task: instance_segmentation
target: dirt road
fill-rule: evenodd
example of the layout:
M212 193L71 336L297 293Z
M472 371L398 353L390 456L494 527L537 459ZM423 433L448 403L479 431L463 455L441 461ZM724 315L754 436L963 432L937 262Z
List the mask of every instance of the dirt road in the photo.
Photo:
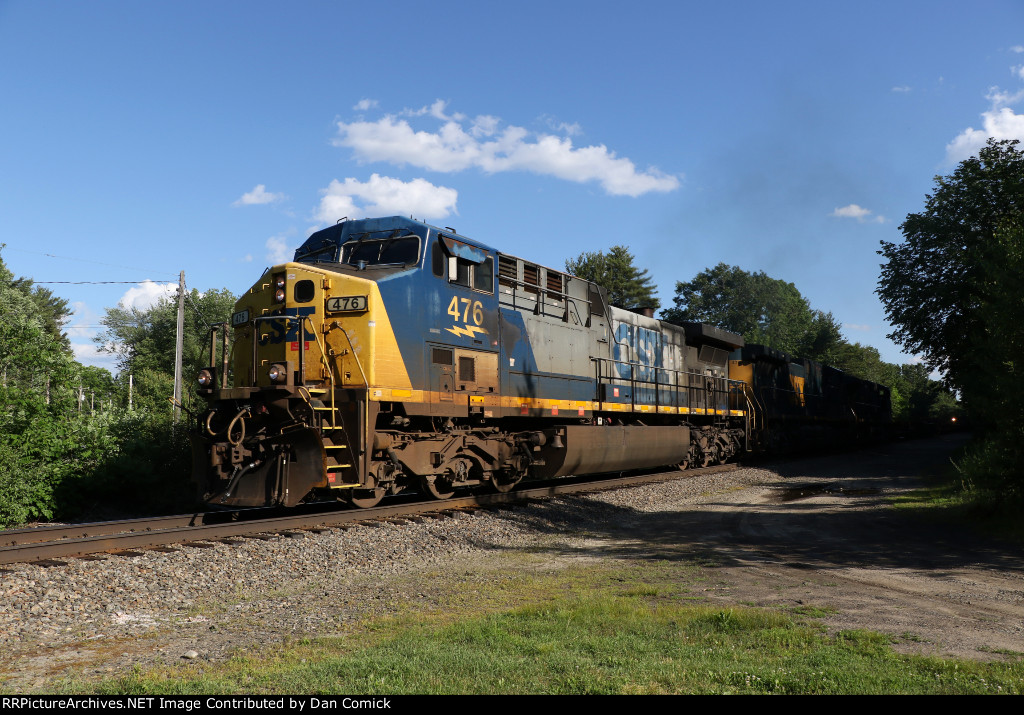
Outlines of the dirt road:
M855 453L785 462L767 467L762 484L742 489L724 487L709 498L682 502L622 526L618 549L623 557L635 548L669 558L704 551L714 565L707 569L722 585L704 594L713 602L808 610L833 629L869 629L892 634L898 651L986 659L998 658L1006 652L1024 653L1024 559L1019 548L994 542L966 528L951 527L891 507L888 499L925 483L922 474L948 462L950 452L964 439L960 436L888 444Z

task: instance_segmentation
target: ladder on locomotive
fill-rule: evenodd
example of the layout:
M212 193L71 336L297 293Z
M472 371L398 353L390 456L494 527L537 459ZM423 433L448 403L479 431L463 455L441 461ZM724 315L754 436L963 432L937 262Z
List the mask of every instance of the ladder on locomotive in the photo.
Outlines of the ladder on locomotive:
M328 384L326 388L308 388L311 398L315 395L325 397L329 395L330 405L325 405L321 399L317 399L318 405L311 399L310 405L318 419L315 426L319 429L325 452L325 469L328 479L328 486L333 489L353 488L359 486L360 480L357 466L358 458L354 451L348 434L343 425L338 423L338 408L335 402L335 396L337 385L334 366L328 359L328 352L309 316L303 318L310 321L310 326L320 349L320 360L325 369L322 373ZM347 332L339 326L349 344L349 349L358 367L369 396L369 385L364 371ZM364 399L364 409L369 408Z

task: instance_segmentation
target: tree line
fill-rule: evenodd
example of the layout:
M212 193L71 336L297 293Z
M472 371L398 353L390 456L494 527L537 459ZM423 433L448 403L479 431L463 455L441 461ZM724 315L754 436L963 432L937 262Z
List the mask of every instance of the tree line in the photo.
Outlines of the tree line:
M924 211L908 215L900 228L905 240L900 243L883 242L879 252L885 259L877 292L895 329L890 337L909 351L922 355L928 367L942 371L945 383L957 391L977 431L977 439L957 463L966 487L990 491L1000 499L1018 501L1024 494L1024 482L1020 475L1024 460L1024 406L1020 400L1024 379L1024 180L1024 156L1017 140L989 140L976 156L962 161L950 176L936 177L934 191L926 197Z
M147 310L119 307L106 310L103 333L97 338L102 350L116 354L119 374L76 362L65 329L71 314L67 301L27 278L16 278L0 257L0 528L39 519L99 518L190 507L190 455L185 425L173 423L168 398L172 391L176 320L174 305L166 298ZM227 291L192 291L188 297L193 308L185 330L185 376L194 375L203 365L207 322L222 322L229 318L235 298ZM196 409L194 389L183 399L186 409ZM133 379L132 410L128 409L129 374Z

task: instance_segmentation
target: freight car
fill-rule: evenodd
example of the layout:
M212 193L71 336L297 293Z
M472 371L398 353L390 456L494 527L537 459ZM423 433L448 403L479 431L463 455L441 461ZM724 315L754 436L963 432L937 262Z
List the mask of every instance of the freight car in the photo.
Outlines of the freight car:
M312 234L289 262L270 268L237 302L230 326L222 327L219 365L216 329L211 337L210 366L199 373L199 394L209 401L193 432L194 477L208 505L230 507L297 504L307 498L342 497L359 507L375 506L383 496L411 488L443 500L464 486L508 491L524 478L720 463L767 442L771 392L756 380L771 373L760 366L746 371L743 337L707 324L674 325L612 306L602 286L498 251L451 230L400 217L343 221ZM730 379L730 369L746 375L746 380Z

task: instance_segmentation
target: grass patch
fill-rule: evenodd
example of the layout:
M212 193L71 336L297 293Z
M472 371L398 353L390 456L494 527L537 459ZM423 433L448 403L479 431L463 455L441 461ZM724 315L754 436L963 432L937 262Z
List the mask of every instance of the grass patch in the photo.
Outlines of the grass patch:
M985 646L977 648L981 652L998 654L1016 658L1020 658L1024 657L1024 652L1017 651L1009 649L993 648Z
M1024 664L950 661L894 653L889 636L865 631L844 631L830 636L819 625L801 623L804 616L828 613L813 606L798 614L766 609L696 605L688 591L702 575L699 568L677 562L640 562L610 566L587 566L525 576L445 583L447 591L428 605L405 604L388 616L369 619L342 637L300 638L222 663L197 663L134 670L124 677L99 683L66 683L62 689L71 692L150 694L219 693L427 694L478 693L485 694L838 693L1017 693L1024 689Z
M825 606L803 605L790 607L789 611L795 615L813 618L821 618L838 613L838 610L832 607Z
M1009 541L1024 546L1024 524L1019 517L1024 504L1020 498L1008 497L1006 490L988 488L965 477L960 467L976 448L973 443L968 443L957 450L948 463L929 469L924 476L933 482L928 486L892 498L890 502L898 509L909 510L930 521L966 525L979 529L987 535Z

